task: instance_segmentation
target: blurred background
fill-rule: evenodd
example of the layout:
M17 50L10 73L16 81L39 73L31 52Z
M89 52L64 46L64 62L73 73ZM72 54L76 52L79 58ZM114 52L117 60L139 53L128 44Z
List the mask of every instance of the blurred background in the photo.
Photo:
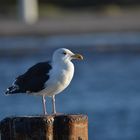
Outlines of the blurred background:
M140 140L140 55L140 0L80 0L37 0L0 0L0 120L8 116L19 115L33 115L42 114L42 110L41 97L37 97L24 95L5 96L4 93L7 87L11 85L15 77L24 72L32 65L40 61L50 60L54 50L61 47L65 47L75 52L81 53L84 57L84 61L75 61L75 75L73 81L67 89L56 97L57 111L67 113L79 113L88 114L89 118L89 140ZM50 114L51 112L51 99L47 98L47 109Z

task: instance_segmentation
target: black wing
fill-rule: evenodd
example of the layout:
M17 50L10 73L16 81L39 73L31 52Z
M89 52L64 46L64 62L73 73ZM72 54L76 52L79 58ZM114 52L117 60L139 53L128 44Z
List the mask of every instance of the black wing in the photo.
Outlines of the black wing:
M22 75L21 75L18 77L17 77L15 82L13 86L9 87L7 90L7 94L28 92L37 92L43 89L44 89L44 85L45 83L49 78L49 74L48 74L49 72L52 68L50 64L50 62L40 62L42 63L38 63L30 68L29 68L27 72Z

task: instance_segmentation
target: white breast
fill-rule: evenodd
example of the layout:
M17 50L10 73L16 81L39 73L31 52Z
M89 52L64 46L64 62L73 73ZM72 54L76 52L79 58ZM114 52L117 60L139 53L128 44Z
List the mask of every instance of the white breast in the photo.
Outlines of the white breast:
M54 68L50 71L49 76L50 74L50 79L47 81L45 85L46 85L46 88L40 92L41 95L44 94L47 96L52 96L58 94L64 90L70 83L73 77L74 71L74 66L72 62L70 61L67 63L65 63L61 65L56 65L52 67Z

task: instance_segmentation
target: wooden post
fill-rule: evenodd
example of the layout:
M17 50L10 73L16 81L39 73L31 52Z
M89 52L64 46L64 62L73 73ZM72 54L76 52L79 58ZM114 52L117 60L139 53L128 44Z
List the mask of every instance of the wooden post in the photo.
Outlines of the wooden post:
M19 14L20 19L25 23L30 24L32 24L36 22L38 18L38 4L37 0L18 0L18 4Z
M12 117L6 118L3 120L2 120L0 124L1 140L88 140L88 119L86 115L49 115L45 116L36 116L16 117Z

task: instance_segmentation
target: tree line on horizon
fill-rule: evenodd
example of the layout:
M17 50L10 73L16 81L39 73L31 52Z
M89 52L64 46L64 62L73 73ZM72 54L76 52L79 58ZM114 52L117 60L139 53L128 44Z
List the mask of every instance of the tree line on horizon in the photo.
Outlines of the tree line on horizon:
M64 7L81 7L92 6L96 6L109 5L111 4L123 6L124 4L124 6L128 5L128 6L140 4L140 0L38 0L39 4L52 4ZM11 5L16 4L18 0L0 0L0 4L1 6L3 5L7 6L5 5Z

